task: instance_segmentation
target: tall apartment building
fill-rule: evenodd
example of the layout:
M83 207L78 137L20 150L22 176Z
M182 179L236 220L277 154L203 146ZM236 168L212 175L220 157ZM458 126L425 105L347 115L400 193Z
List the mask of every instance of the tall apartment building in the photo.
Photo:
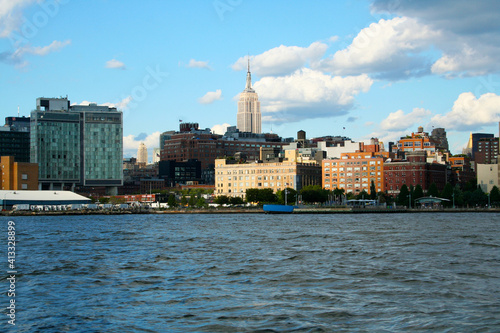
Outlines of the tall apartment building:
M497 159L499 154L499 138L491 137L487 138L482 138L477 141L477 150L474 154L474 160L476 164L496 164L498 163Z
M1 156L0 160L1 180L1 190L38 190L38 165L34 163L20 162L16 162L13 156Z
M322 161L322 168L323 178L322 187L328 190L333 190L337 188L344 189L346 193L358 194L364 190L370 194L372 181L375 186L376 192L384 191L384 173L383 175L385 157L379 156L372 152L359 152L357 153L343 153L340 159L327 159Z
M115 108L93 104L85 105L70 105L70 101L66 98L37 98L36 110L31 112L31 162L39 164L39 189L70 188L74 190L76 186L104 186L108 188L110 194L116 193L117 187L123 184L122 160L123 156L123 126L122 113Z
M240 94L240 99L238 103L237 122L237 128L242 132L261 133L261 118L260 103L258 99L258 95L252 87L251 82L250 64L248 62L248 67L245 90Z
M478 142L482 139L487 139L494 138L494 134L486 133L471 133L466 148L464 148L463 153L469 155L474 162L475 160L475 156L478 151L479 147Z
M4 126L0 128L0 156L13 156L16 162L30 162L30 117L6 117Z
M270 188L275 192L288 188L292 188L299 191L305 186L312 185L321 185L321 166L314 162L308 163L300 163L287 161L264 163L249 163L239 164L234 161L228 161L225 159L215 159L215 195L219 196L222 195L245 198L247 189L253 188L262 189Z

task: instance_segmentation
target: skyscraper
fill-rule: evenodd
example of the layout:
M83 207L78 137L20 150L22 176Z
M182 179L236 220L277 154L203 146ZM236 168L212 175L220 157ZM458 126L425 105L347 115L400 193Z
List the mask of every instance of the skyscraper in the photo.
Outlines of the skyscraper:
M147 164L148 160L148 153L146 145L142 142L141 142L138 148L137 157L137 163L140 164Z
M31 162L39 164L39 189L51 189L80 186L107 186L111 195L115 193L118 187L123 184L122 158L123 142L123 130L122 113L115 108L93 104L85 105L70 105L70 101L66 98L37 98L37 109L31 112Z
M252 87L251 78L250 68L250 64L248 60L248 67L245 90L240 94L240 99L238 103L237 124L238 130L242 132L261 133L261 120L260 103L258 100L258 95Z

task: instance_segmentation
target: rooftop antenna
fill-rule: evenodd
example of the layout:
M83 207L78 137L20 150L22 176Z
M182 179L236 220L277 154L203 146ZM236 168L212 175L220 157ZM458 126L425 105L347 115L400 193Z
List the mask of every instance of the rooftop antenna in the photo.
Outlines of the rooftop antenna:
M20 110L19 112L20 108L18 104L18 118L20 115Z

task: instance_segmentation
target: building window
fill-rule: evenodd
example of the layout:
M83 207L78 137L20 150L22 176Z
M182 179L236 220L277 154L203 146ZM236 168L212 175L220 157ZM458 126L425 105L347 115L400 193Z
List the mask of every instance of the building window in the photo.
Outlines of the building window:
M28 189L28 185L26 184L22 184L21 187L22 190L27 190Z
M27 180L28 179L28 175L26 174L22 174L22 180Z

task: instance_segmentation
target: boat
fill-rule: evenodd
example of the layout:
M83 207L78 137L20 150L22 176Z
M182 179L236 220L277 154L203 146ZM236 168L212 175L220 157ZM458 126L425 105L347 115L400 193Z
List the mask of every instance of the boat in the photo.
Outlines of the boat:
M262 206L265 213L292 213L294 209L294 206L290 205L270 204L266 204Z

